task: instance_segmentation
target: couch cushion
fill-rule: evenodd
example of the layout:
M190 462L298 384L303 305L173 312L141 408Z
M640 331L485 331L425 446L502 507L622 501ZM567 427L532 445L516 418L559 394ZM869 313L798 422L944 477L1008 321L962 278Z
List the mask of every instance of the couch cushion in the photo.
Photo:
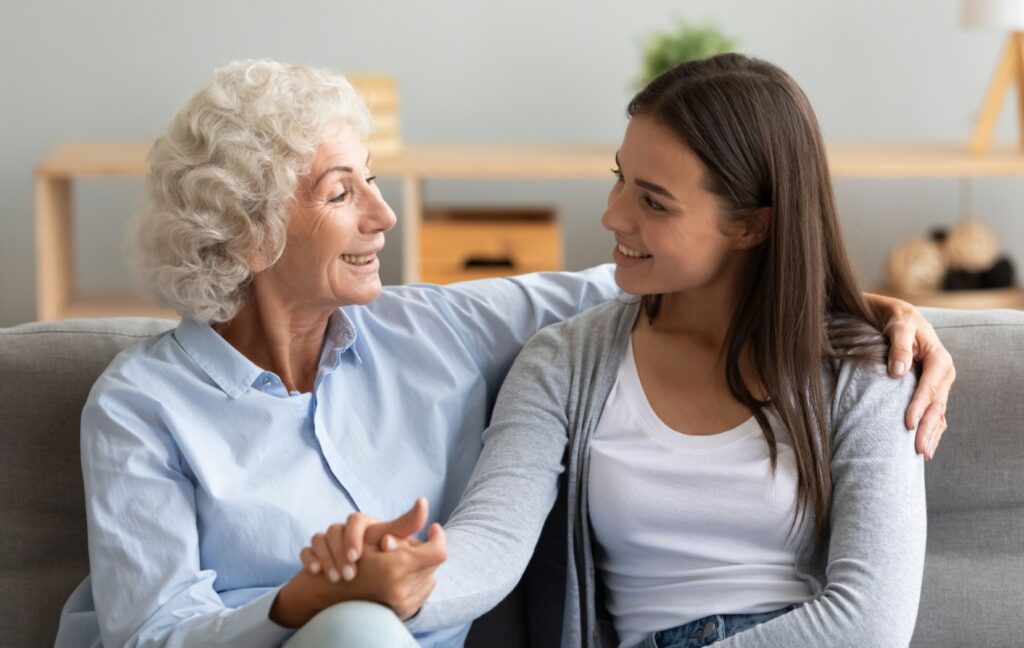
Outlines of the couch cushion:
M1020 645L1019 612L1024 586L1024 428L1024 312L923 310L957 361L958 379L950 401L949 428L936 458L927 468L929 535L921 608L913 645L934 647L969 645L1001 646ZM144 337L166 330L174 324L165 320L128 319L73 321L28 325L0 331L0 506L5 530L0 536L0 633L9 645L52 645L62 603L88 570L78 441L80 412L92 383L118 351ZM521 589L497 611L474 626L470 645L524 645Z
M948 428L935 459L925 469L929 523L923 593L913 645L932 647L973 645L986 646L1019 646L1024 642L1019 617L1024 596L1024 393L1024 311L965 311L921 309L954 357L958 375L948 406Z
M92 384L119 351L145 337L170 328L174 322L148 319L107 319L32 324L0 330L0 488L0 508L3 512L3 532L0 536L0 626L4 645L33 646L52 645L63 602L88 571L82 480L79 453L79 416Z

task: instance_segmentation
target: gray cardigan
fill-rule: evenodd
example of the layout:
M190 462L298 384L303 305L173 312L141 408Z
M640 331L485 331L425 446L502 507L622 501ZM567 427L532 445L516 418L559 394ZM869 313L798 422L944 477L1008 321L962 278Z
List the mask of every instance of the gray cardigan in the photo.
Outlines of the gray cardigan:
M494 606L514 587L530 559L543 527L544 533L528 573L527 596L534 645L614 646L616 641L601 600L603 594L593 555L594 544L588 514L589 439L599 420L639 308L638 300L624 296L541 331L529 342L513 366L498 397L479 460L466 491L448 523L449 559L438 571L438 586L409 629L424 630L463 624ZM796 573L809 583L816 598L787 614L716 644L723 646L908 646L914 627L922 577L926 530L923 460L914 450L914 435L902 428L903 414L915 386L913 375L900 380L888 378L882 366L839 362L835 371L822 371L827 394L833 394L828 420L834 446L831 467L833 490L828 547L816 546L810 514L802 521Z

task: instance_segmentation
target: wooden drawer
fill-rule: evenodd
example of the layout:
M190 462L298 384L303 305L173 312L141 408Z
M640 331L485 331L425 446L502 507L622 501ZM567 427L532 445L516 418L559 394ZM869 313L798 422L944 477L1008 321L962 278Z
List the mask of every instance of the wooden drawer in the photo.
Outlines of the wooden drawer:
M491 277L508 276L528 272L558 270L563 268L561 231L551 212L502 212L477 210L462 212L447 211L429 213L422 223L420 240L421 280L430 283L443 283Z

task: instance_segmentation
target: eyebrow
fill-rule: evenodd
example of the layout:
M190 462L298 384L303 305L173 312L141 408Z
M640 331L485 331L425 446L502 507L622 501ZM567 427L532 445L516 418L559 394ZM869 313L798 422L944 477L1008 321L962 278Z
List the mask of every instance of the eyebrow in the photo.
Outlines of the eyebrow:
M634 184L651 192L668 198L678 202L678 199L670 192L665 188L655 183L637 178L633 180ZM615 159L616 165L621 169L618 153L615 153Z
M324 177L333 172L337 172L354 173L354 168L347 166L332 166L324 171L317 179L314 183L313 188L315 188ZM365 164L368 168L372 159L372 153L368 152Z

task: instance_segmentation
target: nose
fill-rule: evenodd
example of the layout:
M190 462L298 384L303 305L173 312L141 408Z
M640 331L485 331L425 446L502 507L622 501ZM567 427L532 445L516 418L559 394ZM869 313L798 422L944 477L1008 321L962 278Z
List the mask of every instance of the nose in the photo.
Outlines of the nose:
M397 221L397 217L391 207L383 198L379 192L373 191L367 203L365 216L362 220L363 226L365 233L382 233L388 231L394 227Z
M625 202L626 189L619 187L613 187L609 194L607 202L607 207L601 218L601 223L604 228L613 232L628 232L631 228L631 220L629 216L629 211Z

